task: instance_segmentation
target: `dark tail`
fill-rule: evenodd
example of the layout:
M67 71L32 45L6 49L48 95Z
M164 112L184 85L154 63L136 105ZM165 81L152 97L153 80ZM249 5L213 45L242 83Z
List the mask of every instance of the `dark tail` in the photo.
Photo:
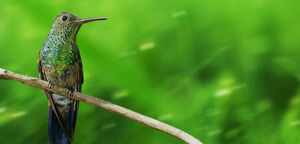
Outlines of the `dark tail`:
M52 107L50 105L49 110L49 119L48 130L50 144L71 144L71 142L66 135L61 127L61 126L54 112L53 111ZM73 131L72 128L74 121L74 108L72 107L69 113L65 118L64 123L65 124L68 131L73 135Z

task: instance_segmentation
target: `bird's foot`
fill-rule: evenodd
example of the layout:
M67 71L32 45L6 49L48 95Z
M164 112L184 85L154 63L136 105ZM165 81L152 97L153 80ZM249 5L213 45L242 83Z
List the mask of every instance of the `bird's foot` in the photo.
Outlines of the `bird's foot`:
M69 96L73 96L75 91L73 88L69 88L71 89L68 89L68 94Z
M49 80L48 85L50 88L50 89L54 87L54 83L50 81Z

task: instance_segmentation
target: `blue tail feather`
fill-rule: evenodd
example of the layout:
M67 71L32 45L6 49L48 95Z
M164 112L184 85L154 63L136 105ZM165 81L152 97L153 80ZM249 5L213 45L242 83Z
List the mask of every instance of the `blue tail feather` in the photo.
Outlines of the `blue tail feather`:
M51 106L49 108L49 119L48 130L50 144L71 144L71 143L61 127L57 117L56 116ZM74 108L72 107L69 113L65 118L64 120L64 124L65 124L68 131L73 135L73 131L72 129L74 121Z

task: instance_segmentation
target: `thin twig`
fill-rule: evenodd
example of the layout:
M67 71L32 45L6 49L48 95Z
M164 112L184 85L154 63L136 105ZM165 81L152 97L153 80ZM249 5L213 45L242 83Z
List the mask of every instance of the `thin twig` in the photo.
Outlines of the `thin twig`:
M29 86L42 89L56 93L60 95L63 95L70 98L76 99L91 105L105 109L118 114L126 117L143 124L145 125L161 131L173 136L189 144L202 144L200 141L187 133L179 129L157 120L143 115L133 111L111 103L98 98L93 97L82 93L76 92L75 92L73 96L70 97L68 94L68 89L63 88L59 87L56 86L51 88L48 86L48 82L41 80L40 79L22 75L5 70L0 68L0 79L13 80L15 80Z

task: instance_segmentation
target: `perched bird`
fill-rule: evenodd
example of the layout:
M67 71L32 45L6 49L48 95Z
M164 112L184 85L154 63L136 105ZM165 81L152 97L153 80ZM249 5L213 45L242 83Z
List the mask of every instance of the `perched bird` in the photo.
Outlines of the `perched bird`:
M49 83L50 88L56 86L63 87L69 89L70 97L76 91L81 92L83 81L83 76L82 63L78 48L76 42L76 36L80 27L84 24L92 21L101 20L105 20L108 18L103 18L81 19L75 15L71 13L63 12L56 17L52 25L50 32L47 37L46 40L39 53L38 60L39 60L38 67L39 75L40 79L50 82ZM73 136L75 128L79 104L79 101L62 96L48 91L44 91L48 99L49 103L49 122L48 126L49 140L51 144L68 144L73 142Z

